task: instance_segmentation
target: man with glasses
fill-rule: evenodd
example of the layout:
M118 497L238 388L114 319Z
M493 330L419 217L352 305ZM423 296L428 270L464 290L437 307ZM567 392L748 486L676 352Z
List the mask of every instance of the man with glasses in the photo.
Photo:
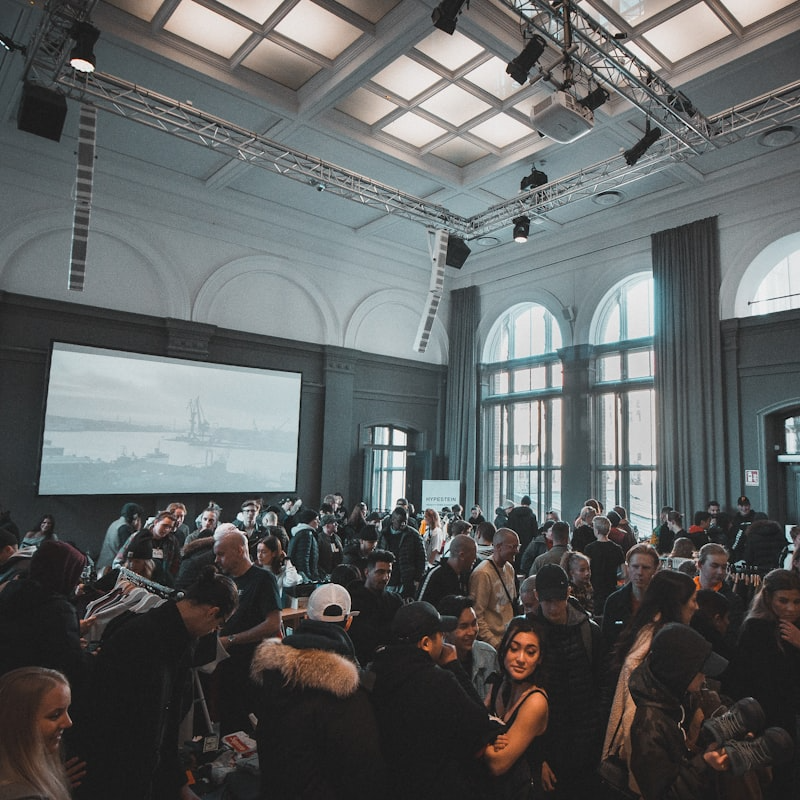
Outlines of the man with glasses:
M257 516L261 508L260 502L256 500L247 500L241 504L239 516L232 522L236 527L244 533L248 540L248 545L252 547L255 543L265 535L264 531L257 521Z
M518 613L519 599L513 562L520 549L520 541L516 532L508 528L502 528L494 535L492 556L479 564L472 573L469 582L469 594L475 598L475 611L478 622L478 638L490 644L497 650L509 621Z

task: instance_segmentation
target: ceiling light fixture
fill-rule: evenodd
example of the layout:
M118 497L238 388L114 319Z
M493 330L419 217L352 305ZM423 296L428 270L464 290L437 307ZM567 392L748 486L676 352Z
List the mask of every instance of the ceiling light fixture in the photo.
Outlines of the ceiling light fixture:
M782 147L795 141L798 137L798 132L792 125L785 125L767 131L761 134L757 140L759 145L766 147Z
M454 33L457 23L457 18L463 6L469 0L443 0L432 13L431 17L435 27L450 35Z
M523 85L527 80L529 72L542 55L546 47L545 40L536 33L527 44L520 54L507 65L506 71L518 84Z
M592 202L601 206L610 206L618 204L624 199L624 195L618 191L613 190L611 191L607 191L597 194L592 197Z
M513 233L514 241L518 243L526 243L528 238L530 225L530 218L524 215L514 218L512 221L514 226Z
M77 41L70 55L70 65L76 71L88 74L94 72L96 67L96 61L93 49L100 34L99 30L87 22L77 22L70 35Z
M591 111L594 111L605 103L610 97L609 93L601 86L598 86L593 90L584 98L578 101L580 104Z
M530 175L524 176L520 183L520 191L525 191L539 187L548 183L548 176L542 171L535 168L533 164Z
M651 128L648 119L644 136L632 147L623 153L626 163L630 166L635 165L638 161L657 140L661 135L662 131L659 127Z

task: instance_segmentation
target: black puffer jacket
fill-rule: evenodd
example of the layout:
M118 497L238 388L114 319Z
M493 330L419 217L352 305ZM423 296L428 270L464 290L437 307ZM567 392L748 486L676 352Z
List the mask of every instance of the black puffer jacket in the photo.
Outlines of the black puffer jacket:
M774 521L764 520L757 520L751 524L747 530L744 548L744 559L749 565L758 567L762 574L779 567L779 557L787 540L780 525Z
M380 533L377 548L390 551L394 554L396 561L390 580L389 587L400 587L400 592L405 599L415 599L417 588L423 576L426 562L425 550L422 540L417 531L409 526L399 533L393 532L390 525L386 530Z
M547 731L541 741L543 758L557 775L595 769L599 761L601 742L601 701L604 649L599 627L583 612L570 603L567 608L567 624L554 624L546 620L539 608L538 616L545 624L544 664L550 711Z
M366 693L360 685L359 672L352 655L352 644L344 631L333 623L303 621L296 634L282 640L268 640L259 645L252 662L251 675L257 687L256 715L259 721L256 736L261 776L262 796L277 800L368 800L385 784L385 768L378 744L378 733L372 708Z
M371 666L376 678L372 695L381 738L381 747L393 777L392 785L388 787L389 796L398 800L474 800L484 796L487 776L476 756L483 746L494 739L499 731L498 726L489 719L488 712L467 694L458 678L468 680L457 661L444 668L437 665L427 653L412 644L397 644L379 649Z
M644 800L703 800L711 796L708 781L710 773L701 755L692 755L687 749L683 728L684 712L680 702L650 671L648 658L630 674L629 689L637 707L631 730L632 753L631 768Z

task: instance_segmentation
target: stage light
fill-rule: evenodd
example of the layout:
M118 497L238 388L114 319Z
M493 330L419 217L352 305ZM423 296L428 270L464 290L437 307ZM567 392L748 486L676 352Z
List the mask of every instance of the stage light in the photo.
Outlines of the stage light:
M523 178L520 183L520 191L524 191L539 187L548 183L548 176L543 172L536 169L534 164L532 167L531 173Z
M598 86L593 90L584 98L578 101L580 104L591 111L595 110L604 104L610 97L609 93L601 86Z
M646 132L642 138L631 148L623 153L626 163L630 166L634 166L637 162L658 139L661 135L662 131L657 127L651 129L648 122Z
M93 49L100 34L99 30L87 22L77 22L72 30L71 36L77 41L71 53L70 64L76 71L89 74L95 71L96 61Z
M529 233L530 223L529 217L523 215L513 219L512 221L514 225L513 234L514 241L518 243L523 243L527 241Z
M438 7L432 12L432 19L434 26L448 34L452 35L455 30L457 22L457 18L466 0L442 0Z
M526 82L530 71L534 65L542 55L546 47L545 40L537 34L532 37L520 54L507 65L506 71L513 79L513 80L521 85Z

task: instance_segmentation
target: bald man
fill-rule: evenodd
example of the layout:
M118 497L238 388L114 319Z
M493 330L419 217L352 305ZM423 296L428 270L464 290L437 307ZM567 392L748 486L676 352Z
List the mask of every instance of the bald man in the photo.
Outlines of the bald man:
M517 533L508 528L500 528L493 537L493 551L491 557L481 562L472 573L469 580L469 594L475 598L475 611L478 622L478 638L490 644L497 649L508 624L516 613L519 604L515 573L513 562L520 549L520 541Z
M441 559L438 564L428 571L424 577L418 593L417 599L426 601L437 607L441 599L448 595L468 595L469 583L469 576L476 559L477 549L475 541L469 536L465 534L458 534L451 539L448 559Z

